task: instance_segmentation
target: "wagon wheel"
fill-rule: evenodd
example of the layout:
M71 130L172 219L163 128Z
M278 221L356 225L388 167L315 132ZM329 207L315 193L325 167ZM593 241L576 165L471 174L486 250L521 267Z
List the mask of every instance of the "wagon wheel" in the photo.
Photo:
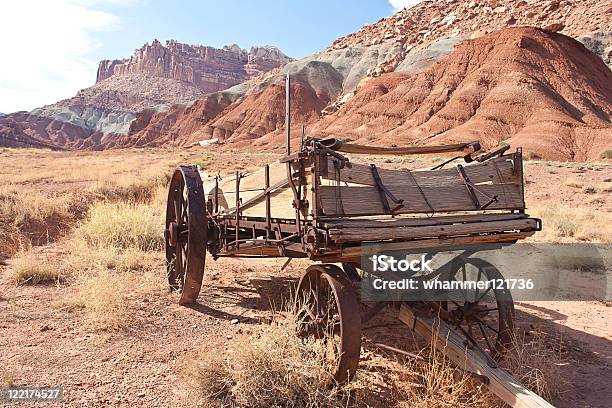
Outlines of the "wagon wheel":
M175 171L171 179L167 204L165 231L166 260L168 280L170 288L181 293L179 304L183 305L195 302L197 298L201 287L205 263L207 239L207 222L202 181L196 168L191 166L179 166Z
M342 270L343 268L345 274L352 282L356 282L357 283L361 281L361 276L359 273L356 265L352 263L342 263Z
M325 341L326 345L326 359L328 363L329 371L335 381L341 383L348 382L354 375L358 367L361 344L361 322L360 311L355 292L350 281L338 266L327 264L310 266L300 280L296 294L296 303L298 326L298 335L305 336L312 335Z
M452 324L468 339L468 343L473 342L482 350L495 360L499 360L511 344L514 327L514 305L510 291L503 289L494 289L490 287L486 289L462 290L451 293L448 301L442 303L442 307L447 312L445 317L448 322ZM488 281L494 279L503 279L501 272L489 262L478 258L466 258L450 274L458 281Z

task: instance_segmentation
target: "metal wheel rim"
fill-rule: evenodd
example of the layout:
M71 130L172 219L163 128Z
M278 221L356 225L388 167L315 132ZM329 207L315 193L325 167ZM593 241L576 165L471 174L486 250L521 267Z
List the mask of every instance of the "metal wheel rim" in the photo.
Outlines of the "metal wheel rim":
M308 268L300 280L296 295L296 302L300 303L300 299L312 298L314 292L328 289L328 293L333 295L337 319L332 318L333 336L332 347L336 358L330 362L330 373L334 381L341 383L348 382L354 375L358 367L361 344L361 320L360 311L356 296L351 283L340 268L334 265L315 265ZM303 325L308 324L308 316L298 316L299 322ZM329 337L329 332L321 330L317 333L323 333ZM314 324L327 324L323 318L320 322ZM298 311L304 306L298 305ZM309 334L313 334L311 330L306 330Z
M196 301L201 287L205 262L207 239L207 221L202 183L197 169L190 166L180 166L175 171L171 179L167 202L165 231L166 261L168 282L171 289L181 293L180 304L188 304Z

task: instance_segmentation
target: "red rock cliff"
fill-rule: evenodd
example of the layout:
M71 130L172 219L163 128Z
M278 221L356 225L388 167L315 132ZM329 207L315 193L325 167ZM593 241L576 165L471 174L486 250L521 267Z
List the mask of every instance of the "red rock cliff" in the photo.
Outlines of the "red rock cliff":
M102 60L99 65L96 82L102 81L113 75L125 75L139 73L184 81L194 85L205 92L214 92L225 89L282 65L292 60L273 46L253 47L248 52L235 45L227 46L221 49L205 46L183 44L172 40L167 41L165 46L155 39L151 44L146 44L135 52L131 58L123 60Z

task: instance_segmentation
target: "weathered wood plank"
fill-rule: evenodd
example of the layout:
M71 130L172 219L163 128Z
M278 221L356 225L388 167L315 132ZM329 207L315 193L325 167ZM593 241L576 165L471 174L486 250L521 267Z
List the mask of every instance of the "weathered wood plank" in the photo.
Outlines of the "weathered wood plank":
M387 186L394 196L404 200L404 207L398 210L397 214L416 213L438 212L479 210L470 197L464 184L453 186L419 187L393 185ZM376 187L332 186L320 186L321 203L324 214L330 216L342 215L337 210L337 200L341 198L344 215L365 215L386 214ZM491 197L498 195L498 201L490 204L486 209L520 209L525 208L519 184L492 184L490 185L479 185L475 191L481 203L488 203ZM427 197L428 205L420 191Z
M511 243L518 240L527 238L535 233L535 231L530 231L526 232L493 234L487 235L476 235L460 237L443 238L432 238L409 241L399 242L384 243L384 250L388 251L407 250L418 250L430 248L445 249L463 247L471 245L492 244ZM380 252L380 248L375 245L360 245L358 246L348 247L335 251L329 251L322 255L312 258L327 262L347 262L360 263L362 258L376 253Z
M536 394L522 385L502 368L491 368L479 353L466 347L464 339L453 331L445 322L434 317L424 316L417 316L407 305L402 304L399 315L399 319L410 328L425 339L434 343L436 348L460 368L476 373L489 379L487 386L490 391L512 407L517 408L553 408L555 407Z
M379 228L355 228L333 229L329 230L329 234L331 239L336 242L361 241L370 241L390 239L413 239L426 238L449 237L461 235L516 231L529 231L537 229L537 221L533 219L522 219L519 220L483 222L460 224L411 227Z
M455 185L463 183L456 167L453 166L445 169L435 170L413 170L410 175L407 170L398 170L386 169L378 167L379 174L385 185L394 185L415 186L415 181L422 186L442 186ZM467 165L463 167L472 183L512 183L520 181L514 170L514 163L506 156L499 157L486 162ZM376 185L369 165L358 164L354 163L336 171L332 159L328 157L328 172L321 176L329 180L339 180L348 183L368 185Z
M265 177L265 169L263 168L247 175L240 180L240 197L242 205L249 204L241 210L241 216L266 217L266 199L264 193L266 180ZM270 218L295 219L295 210L292 205L293 199L293 193L289 187L281 187L270 193ZM231 212L236 207L233 203L235 200L235 177L230 177L222 180L219 184L218 198L219 202L218 207L220 212ZM271 186L283 185L283 181L287 178L286 164L277 162L269 165L269 182ZM207 196L214 196L214 184L211 185L207 184L206 192Z
M517 213L492 213L490 214L471 214L452 216L442 216L411 218L390 218L380 219L358 218L346 218L328 219L323 222L323 226L327 228L335 228L337 229L359 227L364 228L379 228L402 227L436 225L444 225L458 223L463 223L489 221L495 221L512 220L526 218L527 214Z

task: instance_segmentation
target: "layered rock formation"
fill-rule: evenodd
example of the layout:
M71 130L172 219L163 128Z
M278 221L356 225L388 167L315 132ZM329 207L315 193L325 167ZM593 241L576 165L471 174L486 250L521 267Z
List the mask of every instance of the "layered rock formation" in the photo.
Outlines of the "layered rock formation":
M184 44L171 40L167 41L165 46L156 40L150 44L146 44L135 52L131 58L123 60L104 60L100 62L97 74L97 83L102 81L114 75L123 76L134 74L146 74L151 76L174 79L189 83L206 93L216 92L230 87L289 62L291 59L275 47L270 46L260 47L253 47L248 52L236 45L226 46L221 49L205 46Z
M436 141L482 139L486 145L494 145L504 138L506 143L521 144L549 158L576 159L596 157L601 146L612 139L609 67L611 55L612 0L452 0L438 1L424 0L412 8L403 10L336 41L320 53L282 66L268 63L274 60L269 49L253 49L247 53L232 47L210 53L198 47L155 43L140 50L129 60L103 62L99 71L100 85L114 78L128 78L138 72L179 81L201 92L209 86L210 73L193 62L197 58L218 62L235 50L236 60L219 74L228 85L237 63L242 65L246 82L201 96L195 103L144 109L122 127L122 134L93 134L90 140L96 148L161 145L170 141L185 145L208 139L217 139L233 148L273 147L281 143L284 120L284 75L292 74L294 107L291 113L297 138L304 123L309 134L339 134L373 143L425 143ZM452 52L454 60L443 59ZM560 150L561 138L567 147ZM452 77L444 74L445 70L454 73ZM570 37L582 42L590 51Z
M316 123L312 129L312 133L347 137L365 143L440 144L479 139L485 148L492 148L502 142L515 146L521 146L548 159L575 160L595 159L612 144L612 73L598 57L575 40L560 34L524 27L501 30L474 40L467 40L456 46L454 52L425 71L412 76L400 73L386 74L365 83L353 98L337 112Z
M168 110L173 105L187 106L210 92L220 91L283 65L290 59L274 46L254 47L248 52L235 45L218 49L211 47L186 45L170 40L164 46L156 40L137 50L131 58L124 60L103 61L99 63L96 85L78 92L75 97L33 110L0 117L0 146L51 146L70 149L90 148L99 149L123 144L119 141L123 135L127 135L132 123L141 111L145 117ZM135 140L128 145L140 145Z
M320 54L287 64L278 74L229 89L230 98L222 97L229 92L218 94L215 100L223 100L228 105L215 107L221 113L214 115L197 113L198 117L208 119L198 128L192 128L193 120L185 110L178 113L171 124L160 113L152 125L136 129L128 136L140 141L144 132L151 143L164 138L163 133L155 134L159 122L164 122L175 138L187 144L197 140L213 138L232 144L232 148L254 145L274 146L282 141L284 98L283 75L291 72L294 83L293 124L308 124L311 132L325 134L335 133L381 143L407 142L424 143L431 139L473 139L476 135L490 145L497 144L502 137L518 141L530 131L539 142L525 144L548 157L573 159L596 156L603 135L611 139L610 119L606 113L598 115L589 106L600 106L601 112L610 110L609 83L601 82L609 73L609 69L578 43L560 35L553 36L552 32L560 32L577 38L609 64L609 33L612 29L612 2L595 0L573 1L551 1L449 0L445 1L424 1L412 8L403 10L336 41ZM444 80L434 83L448 96L429 101L433 79L437 75L432 66L452 52L457 44L506 28L527 25L543 28L547 31L512 30L498 38L488 37L479 44L486 50L493 48L501 50L500 41L509 41L503 52L514 58L527 52L516 43L524 34L533 44L553 51L539 58L553 60L547 67L554 66L562 71L547 69L530 81L529 65L497 63L471 56L462 44L463 54L453 56L461 61L470 61L475 71L478 64L509 70L499 79L492 71L480 80L496 91L504 88L495 84L507 84L510 97L523 113L533 110L544 116L532 127L501 109L492 109L489 122L471 116L475 109L487 106L495 100L481 85L459 75L454 83ZM588 128L596 129L592 149L576 148L565 153L553 151L552 135L557 132L574 135ZM575 76L585 79L584 72L589 72L592 82L561 89L551 85L551 94L530 91L529 85L507 79L513 77L522 78L529 83L545 83ZM397 94L395 99L379 103L378 99L415 74L422 83L419 96L414 91ZM457 88L476 84L477 94L463 94L464 106L459 108L457 99L451 98ZM455 109L463 109L466 113L440 119ZM369 124L375 118L382 123L379 130ZM368 113L360 117L351 117L363 107ZM577 55L589 62L588 67L575 61ZM561 52L560 44L571 48L571 53ZM468 49L482 57L485 52L475 48ZM544 114L549 108L558 113L552 117ZM543 60L535 58L534 65L544 66ZM574 106L568 111L559 110L559 106ZM492 126L494 121L513 125ZM399 111L387 116L388 109ZM383 74L382 81L371 80ZM581 91L581 85L592 91ZM453 105L442 111L446 103Z

